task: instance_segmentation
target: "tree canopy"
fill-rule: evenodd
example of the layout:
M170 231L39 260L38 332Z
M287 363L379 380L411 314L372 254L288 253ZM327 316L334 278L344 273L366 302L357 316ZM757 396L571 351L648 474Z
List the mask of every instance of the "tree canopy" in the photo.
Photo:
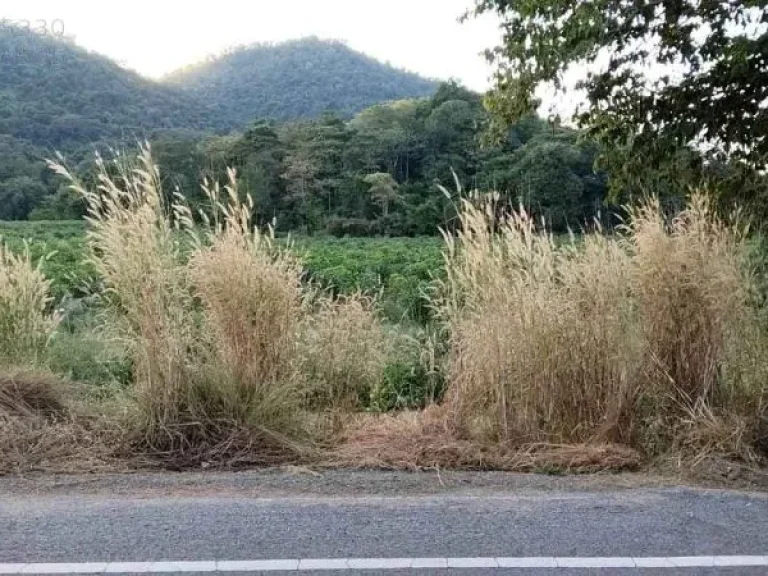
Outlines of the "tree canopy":
M713 175L713 166L727 163L757 173L765 168L768 157L768 17L765 0L476 0L475 14L494 12L502 18L503 43L487 53L496 66L496 88L486 101L503 133L509 121L523 117L538 105L537 92L544 86L566 89L566 78L579 78L576 87L583 90L586 99L575 118L591 137L603 143L614 186L618 191L665 173L686 173L688 186Z
M509 204L522 202L527 209L559 231L586 226L600 210L606 193L605 175L592 169L599 147L580 138L577 130L553 125L534 116L518 121L504 142L491 147L481 147L480 135L488 119L479 95L450 82L440 86L432 97L378 104L364 110L348 121L336 114L285 123L259 119L240 135L223 137L209 136L195 144L182 135L168 136L152 145L164 180L175 183L195 183L182 191L193 203L200 200L196 185L202 174L212 176L224 174L224 166L236 167L242 191L252 194L259 222L276 224L279 231L327 232L339 235L412 235L437 233L438 227L452 225L457 197L446 198L437 184L454 189L454 175L465 189L499 190Z

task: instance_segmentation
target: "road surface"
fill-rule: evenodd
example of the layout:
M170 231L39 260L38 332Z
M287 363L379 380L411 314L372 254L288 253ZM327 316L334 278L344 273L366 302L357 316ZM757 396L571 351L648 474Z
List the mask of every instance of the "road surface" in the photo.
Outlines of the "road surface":
M622 479L556 478L517 475L364 473L330 472L321 474L294 472L199 475L114 476L73 478L0 479L0 573L134 573L157 572L287 573L299 569L306 574L768 574L768 498L767 494L664 486Z

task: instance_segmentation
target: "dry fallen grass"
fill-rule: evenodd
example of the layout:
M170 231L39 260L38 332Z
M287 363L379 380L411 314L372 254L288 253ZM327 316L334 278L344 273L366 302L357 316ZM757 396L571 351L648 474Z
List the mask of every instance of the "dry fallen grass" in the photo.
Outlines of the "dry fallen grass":
M508 447L499 444L479 443L457 437L444 407L432 406L423 411L373 415L358 415L348 425L336 448L328 457L326 465L357 468L405 470L444 469L493 470L527 472L560 473L569 472L576 473L629 470L638 469L642 463L641 454L627 446L603 443L558 445L545 443Z
M40 471L51 472L108 470L118 468L119 464L114 456L115 428L110 435L105 427L86 414L80 413L73 402L76 397L74 385L41 370L12 370L0 372L0 475L16 472Z

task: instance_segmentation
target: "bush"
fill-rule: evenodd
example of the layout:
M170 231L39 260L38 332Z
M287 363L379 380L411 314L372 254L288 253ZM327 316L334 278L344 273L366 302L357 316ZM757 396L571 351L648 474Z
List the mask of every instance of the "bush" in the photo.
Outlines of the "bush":
M273 269L257 233L249 237L250 222L239 221L242 212L232 180L228 188L230 205L224 206L213 196L215 225L207 248L198 237L185 242L197 247L189 258L182 258L182 237L176 230L191 230L190 213L181 205L166 207L157 170L147 149L142 150L135 166L116 163L117 177L111 177L105 165L100 163L99 189L91 192L73 180L73 187L87 200L91 259L106 287L104 295L109 313L105 318L128 346L133 366L134 440L155 454L164 454L189 464L207 458L231 458L261 441L266 451L291 452L279 422L263 418L267 414L274 417L274 407L268 400L293 403L279 413L297 415L296 397L286 393L291 382L282 379L285 352L258 348L284 327L270 324L279 317L268 308L287 294L296 294L297 278ZM245 321L251 329L244 341L236 340ZM220 271L210 269L213 258L223 258ZM262 293L249 293L260 280ZM57 172L69 177L65 167L55 165ZM266 297L265 306L258 303L255 297ZM265 373L273 379L262 382ZM282 385L280 392L270 389Z
M295 423L302 397L296 366L298 325L301 319L302 293L299 281L301 270L296 260L287 250L276 248L271 232L263 234L253 227L251 221L252 205L238 201L234 173L230 173L230 183L226 188L228 199L219 199L218 187L207 189L212 206L219 206L221 220L210 234L208 246L202 246L193 253L189 265L194 293L203 305L206 346L214 369L206 385L213 388L204 393L213 406L204 406L205 413L285 433Z

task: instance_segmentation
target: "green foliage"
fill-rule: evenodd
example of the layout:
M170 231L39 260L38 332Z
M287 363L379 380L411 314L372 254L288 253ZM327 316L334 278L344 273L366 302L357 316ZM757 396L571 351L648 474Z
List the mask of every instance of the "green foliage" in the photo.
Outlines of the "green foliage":
M82 295L90 291L90 286L94 284L95 272L84 260L86 256L85 237L85 223L81 221L58 221L54 222L37 221L33 222L0 222L0 235L10 249L17 253L22 251L26 241L33 261L42 260L42 273L52 281L52 293L57 300L61 300L65 295Z
M92 298L68 299L60 303L59 307L63 316L62 324L51 339L47 353L47 367L55 373L64 376L73 381L86 383L96 386L98 392L107 393L116 386L121 387L127 386L132 381L132 364L125 350L121 348L121 344L102 332L97 322L104 313L91 302Z
M337 115L325 114L319 118L278 125L266 120L256 122L240 136L208 139L197 145L180 137L176 146L188 154L167 154L168 140L163 140L158 160L165 180L188 182L195 166L189 159L198 156L198 173L212 175L230 165L238 170L242 190L254 196L257 220L262 224L275 223L280 232L294 231L310 235L324 231L335 236L408 236L437 234L439 227L450 227L455 219L455 198L447 198L437 184L455 189L455 179L465 188L498 189L511 204L524 203L533 214L546 219L556 230L563 231L569 226L578 228L595 217L605 197L605 175L592 170L599 147L580 138L575 130L554 126L535 118L525 118L516 125L505 142L492 147L481 147L480 135L488 118L478 95L450 82L440 86L432 98L397 101L367 108L347 122ZM182 187L193 205L197 198Z
M428 404L441 401L445 386L444 372L436 364L434 344L424 329L418 328L405 331L393 335L394 344L384 371L384 376L380 384L372 390L369 405L371 410L382 412L395 410L424 408Z
M85 207L68 191L60 189L61 179L47 171L44 160L60 150L81 179L93 174L92 151L134 146L137 140L152 139L159 164L173 167L162 183L169 194L177 185L194 203L201 200L199 190L200 175L222 174L231 157L228 137L209 140L211 135L245 128L254 118L265 117L284 120L317 116L331 110L347 117L375 103L399 98L430 95L437 83L379 63L338 43L310 39L273 46L266 45L243 49L160 82L146 79L102 56L84 50L68 40L42 35L5 25L0 31L0 219L65 219L81 217ZM269 171L249 149L240 172L265 213L270 211L266 199L283 191L282 171ZM254 143L244 134L245 143ZM281 155L278 149L268 154Z
M534 94L543 84L566 90L566 72L586 93L585 105L575 116L591 137L605 145L604 166L610 169L615 198L628 191L660 193L657 182L679 195L701 182L716 183L738 197L745 177L721 180L711 164L727 162L734 171L744 173L767 190L762 174L768 155L768 140L764 136L768 113L764 103L768 97L768 13L764 3L747 0L720 0L703 3L695 0L668 0L649 2L642 0L535 1L476 0L475 14L494 12L502 19L503 43L487 54L497 64L496 89L486 100L497 121L495 127L505 133L507 125L539 106ZM749 204L750 193L739 198Z
M357 291L373 294L381 293L379 304L386 317L394 322L409 320L424 322L430 317L431 312L428 301L424 298L434 279L441 277L443 272L440 240L436 238L408 238L386 239L358 238L322 238L312 239L300 238L295 240L294 247L303 258L306 277L323 287L341 294L351 294Z
M257 116L279 120L314 117L331 110L347 117L378 102L403 98L427 96L435 90L436 83L409 72L396 69L352 50L342 42L306 38L277 44L257 44L232 50L217 58L179 70L167 77L167 82L209 102L217 102L230 121L241 127Z
M388 67L347 48L344 44L313 39L240 49L202 65L175 74L163 82L150 81L67 42L7 27L0 30L0 206L0 220L49 220L78 218L84 215L84 202L65 187L61 178L47 170L43 160L62 150L73 173L92 188L95 183L94 149L103 154L110 147L120 148L137 139L151 139L165 194L180 190L196 213L206 204L198 186L202 178L219 179L230 165L237 168L241 192L254 198L258 225L276 224L278 230L310 234L411 236L437 234L438 227L450 227L455 218L454 199L445 198L436 184L453 186L454 175L465 188L498 188L514 203L521 198L531 210L561 228L591 219L604 193L603 179L590 172L597 149L577 143L575 131L550 131L546 123L526 120L499 145L483 149L479 137L489 120L479 95L453 82L440 84ZM222 136L213 134L239 127L244 131Z
M429 289L433 278L441 278L442 270L441 244L438 238L334 238L325 236L316 238L300 237L292 240L293 248L302 260L306 278L335 293L351 295L361 290L371 295L381 294L380 305L385 316L392 321L412 320L422 322L430 318L430 308L423 296ZM100 289L95 280L95 272L90 264L86 263L85 225L83 221L30 222L0 222L0 235L12 251L20 252L27 242L33 261L43 257L42 269L47 278L51 278L53 294L60 303L67 297L82 298Z

